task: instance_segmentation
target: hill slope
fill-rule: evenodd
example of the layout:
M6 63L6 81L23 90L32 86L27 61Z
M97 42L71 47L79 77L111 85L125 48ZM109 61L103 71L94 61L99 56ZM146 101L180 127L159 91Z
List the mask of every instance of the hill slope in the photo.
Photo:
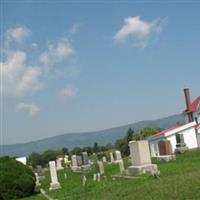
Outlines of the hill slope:
M25 156L33 152L42 152L48 149L58 149L63 147L67 147L71 149L76 146L82 147L88 145L93 145L94 142L98 142L100 144L114 143L118 139L124 137L128 128L132 128L136 131L146 126L157 126L163 129L173 126L178 122L183 124L184 120L181 115L175 115L157 120L148 120L134 123L114 128L98 131L93 132L75 133L70 133L56 136L36 141L32 142L24 143L20 144L2 145L0 155L21 156Z

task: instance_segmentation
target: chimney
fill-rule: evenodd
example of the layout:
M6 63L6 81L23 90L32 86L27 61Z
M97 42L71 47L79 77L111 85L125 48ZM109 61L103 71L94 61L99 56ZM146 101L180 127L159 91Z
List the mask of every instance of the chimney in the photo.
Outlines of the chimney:
M190 111L191 101L190 97L189 88L185 88L184 91L185 98L186 106L187 111Z

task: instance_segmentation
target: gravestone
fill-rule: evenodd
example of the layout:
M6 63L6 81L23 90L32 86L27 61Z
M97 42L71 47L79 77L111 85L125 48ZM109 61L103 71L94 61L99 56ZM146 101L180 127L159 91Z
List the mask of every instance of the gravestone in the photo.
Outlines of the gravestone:
M63 169L62 164L62 159L58 158L56 161L56 166L57 170L59 170Z
M76 157L77 161L77 165L80 166L82 166L83 162L82 161L82 157L78 155Z
M70 164L72 162L69 160L69 156L67 155L65 155L64 160L65 166Z
M131 165L128 169L129 174L133 175L142 174L146 174L144 173L151 174L157 174L159 173L157 167L157 165L151 163L151 159L150 154L148 141L144 140L140 140L142 141L130 141L129 144L131 159L132 167Z
M72 158L72 166L76 166L74 167L78 166L77 163L77 156L76 155L72 155L71 160Z
M162 155L171 155L172 153L172 149L171 142L170 141L165 139L165 140L158 141L160 142L158 143L159 149L159 154Z
M121 154L121 152L117 150L116 149L115 154L116 161L118 161L122 159Z
M125 172L124 164L123 160L121 160L117 163L119 164L120 172L122 174L126 173Z
M87 187L87 179L85 175L83 177L82 183L84 187Z
M38 177L40 181L44 179L45 178L44 173L44 171L41 165L37 165L36 168L36 172L38 175Z
M111 151L110 153L110 162L113 163L114 161L113 153Z
M83 160L83 165L88 165L89 164L88 159L88 153L86 152L82 152Z
M101 178L101 174L99 173L97 173L97 181L100 182Z
M77 170L78 169L77 156L76 155L72 155L71 157L72 163L71 167L73 171L74 170Z
M95 174L97 173L93 174L93 180L96 181L97 179L97 174Z
M100 174L101 175L105 174L104 173L104 166L103 161L97 161L98 171Z
M38 175L39 176L44 176L44 172L42 166L41 165L37 165L36 168L36 172Z
M41 185L39 181L39 178L38 173L35 173L36 181L36 186L40 186Z
M50 172L51 179L50 188L48 189L52 190L55 190L61 188L60 183L58 181L56 167L55 161L51 161L49 162Z
M106 157L104 155L102 159L103 162L107 162Z
M177 159L176 158L176 157L177 156L173 155L172 150L172 146L170 141L166 139L162 139L164 140L159 141L158 145L159 147L159 153L160 155L156 157L161 161L163 161L167 162L173 160Z

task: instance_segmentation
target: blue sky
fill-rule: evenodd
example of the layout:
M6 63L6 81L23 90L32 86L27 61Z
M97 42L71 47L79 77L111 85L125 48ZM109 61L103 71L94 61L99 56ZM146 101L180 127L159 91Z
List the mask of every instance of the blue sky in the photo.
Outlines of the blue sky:
M104 1L93 2L89 1L77 1L73 3L69 1L32 1L4 1L2 5L1 26L1 74L3 89L2 97L3 103L2 134L1 143L6 144L30 141L65 133L99 130L122 125L146 119L155 119L182 112L185 106L183 92L183 87L189 87L193 99L200 94L199 82L200 68L200 11L200 2L161 3L157 1L149 3L127 2L122 3L115 1L108 3Z

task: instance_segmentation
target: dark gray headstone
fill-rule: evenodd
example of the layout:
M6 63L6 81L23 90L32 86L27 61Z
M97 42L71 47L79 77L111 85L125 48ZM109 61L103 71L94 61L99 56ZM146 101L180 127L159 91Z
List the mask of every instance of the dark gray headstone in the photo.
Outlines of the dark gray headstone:
M87 152L83 152L82 154L83 156L83 163L84 165L88 165L88 156Z
M82 161L82 157L81 156L77 156L77 165L80 166L83 164Z

